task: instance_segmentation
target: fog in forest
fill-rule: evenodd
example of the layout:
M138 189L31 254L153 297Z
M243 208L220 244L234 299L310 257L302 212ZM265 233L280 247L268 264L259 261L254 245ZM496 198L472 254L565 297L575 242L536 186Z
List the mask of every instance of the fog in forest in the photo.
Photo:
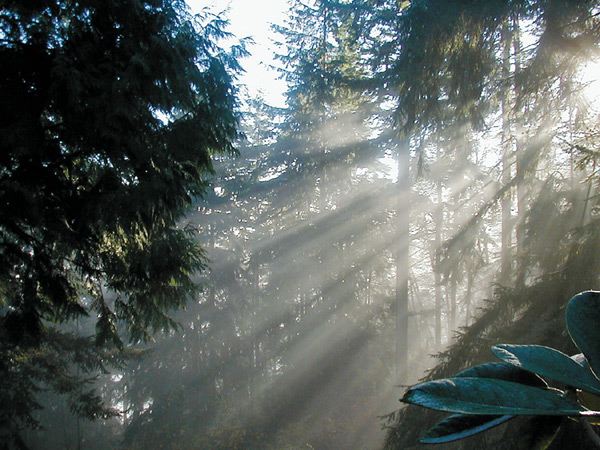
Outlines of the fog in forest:
M528 303L507 303L488 325L486 313L497 307L508 292L521 298L564 269L598 231L598 94L598 2L580 6L559 45L548 36L551 23L562 33L566 26L547 5L504 11L480 8L480 15L445 7L436 16L441 25L431 25L431 2L296 1L290 1L283 23L274 23L274 57L286 86L286 106L275 106L240 84L235 91L240 133L232 140L238 155L212 152L213 166L203 195L197 195L175 225L203 249L203 266L192 275L201 290L188 296L184 308L166 307L175 325L165 331L150 321L143 326L157 329L150 339L127 344L123 362L107 350L101 367L80 368L81 352L69 361L72 377L88 377L86 383L116 414L88 421L67 397L69 376L54 384L46 380L32 391L33 417L42 427L19 429L24 444L33 449L354 449L405 448L394 440L394 429L403 420L399 401L407 387L418 382L440 363L452 365L452 349L471 345L469 327L480 326L477 336L489 348L487 333L528 315ZM102 311L57 323L58 329L74 335L96 336ZM244 36L217 36L224 47L243 62L243 40ZM106 304L116 305L123 294L106 280ZM581 274L581 290L598 288L598 278ZM213 6L204 24L228 18ZM116 319L114 331L125 337L130 329ZM445 23L466 23L443 32ZM164 113L163 125L176 122ZM174 105L173 118L184 117Z

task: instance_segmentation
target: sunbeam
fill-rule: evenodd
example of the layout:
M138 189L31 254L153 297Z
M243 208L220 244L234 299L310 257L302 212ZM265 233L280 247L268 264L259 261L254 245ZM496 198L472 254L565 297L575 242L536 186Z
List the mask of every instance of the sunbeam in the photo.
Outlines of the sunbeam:
M564 352L574 351L560 320L568 296L600 286L599 97L600 3L594 1L466 2L371 0L270 0L263 3L229 0L137 2L117 8L112 2L63 0L42 5L5 1L0 9L0 58L4 58L0 96L6 103L0 126L0 375L1 448L116 450L342 449L359 450L421 448L418 440L437 418L416 409L414 384L440 377L452 380L427 386L502 385L505 374L522 379L525 373L511 361L478 367L456 381L461 370L490 362L490 345L510 341L552 346ZM523 434L534 440L537 418L522 433L517 420L500 425L488 440L474 435L497 422L479 417L479 403L457 407L451 395L427 404L456 413L428 434L430 441L448 441L469 435L474 448L521 448ZM561 420L562 431L554 434L564 447L572 427ZM480 389L481 397L493 396L489 411L504 393ZM571 406L585 398L559 398ZM577 435L572 445L586 449ZM532 412L528 404L514 411Z

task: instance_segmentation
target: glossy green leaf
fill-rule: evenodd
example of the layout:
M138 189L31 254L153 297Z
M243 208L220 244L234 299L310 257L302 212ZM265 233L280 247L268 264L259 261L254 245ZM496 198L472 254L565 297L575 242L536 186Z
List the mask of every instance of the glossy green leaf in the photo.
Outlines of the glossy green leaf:
M458 373L455 377L490 378L513 382L531 386L546 388L547 384L544 380L535 374L507 362L493 362L475 366Z
M572 339L576 345L583 353L587 359L592 371L596 376L600 375L600 292L592 291L587 291L574 296L569 302L566 309L566 322L568 331Z
M542 389L502 380L481 378L458 377L449 379L436 380L415 386L408 390L401 401L433 409L455 413L470 414L499 415L567 415L571 416L597 414L586 409L573 400L562 396L562 391L551 389Z
M489 429L506 422L515 416L509 415L497 416L481 415L474 415L456 414L448 417L437 424L428 431L419 441L425 444L435 444L451 442L457 440L468 437Z
M520 345L500 344L502 345L493 346L492 350L498 358L517 367L524 369L566 384L570 386L590 392L600 394L600 381L585 367L567 355L555 349L543 346L533 345Z

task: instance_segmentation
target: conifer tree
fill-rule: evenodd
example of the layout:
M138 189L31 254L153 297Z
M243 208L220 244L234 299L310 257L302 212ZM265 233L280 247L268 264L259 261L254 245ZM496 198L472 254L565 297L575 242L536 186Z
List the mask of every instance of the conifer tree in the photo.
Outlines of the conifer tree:
M0 13L0 96L2 103L0 119L0 379L0 443L10 439L19 441L18 430L38 425L31 413L38 407L36 392L47 387L67 396L72 411L88 419L114 414L89 387L89 377L111 363L122 361L128 342L148 341L154 332L177 328L168 312L184 307L187 298L198 290L191 276L206 265L201 248L178 223L194 199L204 192L206 178L212 173L211 154L235 152L232 142L237 136L236 100L232 80L244 50L241 45L224 54L216 42L226 34L220 17L191 17L183 0L112 1L65 1L45 0L33 2L4 1ZM87 326L73 326L74 319L82 319Z
M440 268L452 266L453 273L463 272L478 232L475 225L485 225L490 212L510 190L517 189L520 226L515 242L524 248L514 253L523 260L511 261L511 278L519 281L514 289L498 289L491 304L494 310L485 311L450 350L439 358L443 361L436 370L445 370L444 365L463 365L479 348L479 342L495 339L502 329L512 339L523 339L527 331L538 325L545 327L544 339L551 339L556 330L551 324L575 287L580 290L597 284L597 269L588 270L595 262L586 259L586 272L576 265L587 257L588 248L594 248L597 222L580 229L567 214L581 219L581 192L563 190L568 184L555 178L569 177L559 150L571 138L557 133L566 117L565 111L574 105L574 74L598 47L597 1L499 2L443 2L423 0L411 2L399 17L391 52L380 67L385 78L398 89L398 116L406 120L402 123L409 132L426 135L463 128L475 133L489 131L490 124L500 124L505 119L504 137L517 144L508 152L513 166L509 177L499 183L495 193L486 200L475 214L444 247L444 260ZM415 423L405 417L389 435L388 448L404 448L413 444L405 432ZM557 309L540 320L539 311L548 311L550 302L555 302ZM506 41L509 32L524 34L522 46L516 36ZM527 316L529 322L509 327L510 323L520 321L520 316ZM519 122L526 125L527 133L517 134ZM571 142L569 151L586 150ZM562 200L561 214L555 208ZM425 419L420 414L415 420L421 422ZM538 344L551 345L546 341L538 340ZM536 330L536 340L543 334Z

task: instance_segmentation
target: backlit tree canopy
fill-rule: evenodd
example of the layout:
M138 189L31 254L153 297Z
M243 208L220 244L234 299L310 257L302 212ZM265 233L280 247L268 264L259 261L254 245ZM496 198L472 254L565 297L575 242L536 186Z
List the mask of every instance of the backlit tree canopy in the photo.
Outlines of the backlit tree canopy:
M398 96L398 114L408 131L429 126L455 126L457 122L467 120L481 127L505 87L512 86L521 101L526 96L536 96L542 91L547 93L554 83L577 70L579 64L590 57L598 44L599 37L595 1L580 0L518 1L510 2L499 0L475 1L453 1L421 0L410 2L383 1L376 1L371 13L373 29L378 31L373 37L374 62L379 69L379 77L391 87Z
M245 47L219 48L236 41L225 33L226 22L206 11L193 18L182 1L65 0L18 2L0 1L0 115L0 449L8 441L46 450L70 448L102 449L363 448L412 448L430 421L428 413L397 409L404 387L428 373L441 378L490 360L489 345L502 342L543 344L571 354L561 310L575 293L600 286L600 214L597 92L584 85L600 42L598 0L289 0L287 18L274 25L279 75L287 82L286 107L276 108L259 97L236 99L235 76ZM514 445L526 432L515 420L496 429L510 431L468 448L533 448ZM566 420L553 449L584 443ZM229 2L197 0L190 5L222 8ZM384 415L392 426L386 438L379 417ZM231 2L232 14L241 2Z
M49 385L59 392L75 395L71 408L90 418L100 413L67 366L72 361L85 371L100 367L107 359L100 353L114 346L122 350L124 339L147 340L152 332L175 327L167 312L183 307L187 297L198 289L190 276L205 265L202 249L177 224L195 197L204 193L206 176L212 172L211 154L235 152L231 142L238 136L232 77L238 69L237 58L245 52L240 46L225 54L215 42L225 35L221 19L190 16L183 1L154 0L144 1L40 1L29 2L3 1L0 10L0 99L0 209L0 394L2 431L31 421L30 411L37 406L31 392ZM94 336L77 338L76 333L58 333L56 326L82 316L89 316L96 321ZM96 350L82 350L94 339Z

